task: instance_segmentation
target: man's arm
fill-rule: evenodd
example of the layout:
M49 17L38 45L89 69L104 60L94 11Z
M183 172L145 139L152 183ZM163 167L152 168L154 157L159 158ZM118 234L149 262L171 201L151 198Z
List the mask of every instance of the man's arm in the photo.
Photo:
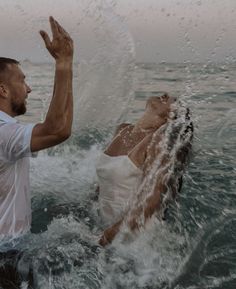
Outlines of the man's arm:
M72 123L73 113L72 73L73 49L73 42L68 33L61 27L57 21L50 17L50 21L53 38L51 42L49 37L45 31L39 31L45 43L45 46L56 61L55 77L54 86L54 91L52 99L44 122L36 125L33 129L31 141L31 150L32 152L41 150L53 146L62 142L70 136Z

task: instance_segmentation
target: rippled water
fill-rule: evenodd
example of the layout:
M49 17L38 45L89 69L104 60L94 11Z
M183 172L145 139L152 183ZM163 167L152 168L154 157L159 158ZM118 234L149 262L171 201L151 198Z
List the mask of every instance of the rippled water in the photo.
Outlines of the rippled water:
M166 223L152 219L146 229L133 236L126 233L120 235L111 246L104 249L99 247L97 243L102 226L97 209L94 192L96 177L94 166L100 150L111 137L112 129L107 123L106 110L101 111L104 117L103 129L96 128L94 114L87 130L81 126L77 117L74 126L74 132L72 137L66 144L39 154L37 159L32 160L31 174L33 218L32 232L15 245L26 251L26 258L32 261L38 288L142 288L209 288L236 289L236 205L235 178L236 136L235 132L236 116L236 91L235 87L236 65L232 64L185 64L137 64L134 72L135 84L134 88L135 96L130 102L128 112L123 120L135 121L143 111L146 98L151 95L160 95L163 91L178 97L191 109L195 128L193 156L184 178L183 188L176 204L171 207ZM23 69L33 90L30 96L28 114L21 119L25 121L39 121L44 115L51 95L53 79L53 68L50 64L35 65L23 62ZM77 65L75 67L75 84L74 91L75 99L80 99L77 88L78 80ZM90 103L91 111L96 108L96 103ZM123 95L126 104L129 100ZM122 106L118 114L122 115ZM82 96L89 98L89 94Z

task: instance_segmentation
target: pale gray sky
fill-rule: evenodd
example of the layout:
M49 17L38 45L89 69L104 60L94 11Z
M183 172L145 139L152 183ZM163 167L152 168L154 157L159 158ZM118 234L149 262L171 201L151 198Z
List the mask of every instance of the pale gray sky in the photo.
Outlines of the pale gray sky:
M195 61L233 61L236 57L236 0L104 0L0 0L0 46L1 56L13 57L21 60L27 58L34 61L46 61L50 59L44 48L38 32L41 29L49 30L48 16L53 15L70 33L74 39L76 60L90 59L96 53L98 45L106 44L113 38L109 36L113 30L122 28L124 33L117 41L124 41L129 33L134 41L137 61L157 62L164 61L170 62ZM109 29L109 20L112 24Z

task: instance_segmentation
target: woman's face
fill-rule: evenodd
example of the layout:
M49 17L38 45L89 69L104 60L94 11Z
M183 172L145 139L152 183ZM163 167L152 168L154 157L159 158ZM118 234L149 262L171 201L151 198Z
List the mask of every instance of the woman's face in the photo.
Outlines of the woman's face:
M169 114L171 109L171 106L176 100L177 99L166 94L162 95L164 96L159 97L155 96L148 99L146 105L146 111L148 114L155 115L162 118L167 118Z

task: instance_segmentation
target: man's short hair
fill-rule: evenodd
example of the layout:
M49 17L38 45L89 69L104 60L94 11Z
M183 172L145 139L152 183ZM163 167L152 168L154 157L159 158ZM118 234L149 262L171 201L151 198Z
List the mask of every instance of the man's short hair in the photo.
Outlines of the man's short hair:
M20 62L14 59L2 57L0 57L0 73L4 72L7 67L8 64L16 64L18 65L19 63Z

